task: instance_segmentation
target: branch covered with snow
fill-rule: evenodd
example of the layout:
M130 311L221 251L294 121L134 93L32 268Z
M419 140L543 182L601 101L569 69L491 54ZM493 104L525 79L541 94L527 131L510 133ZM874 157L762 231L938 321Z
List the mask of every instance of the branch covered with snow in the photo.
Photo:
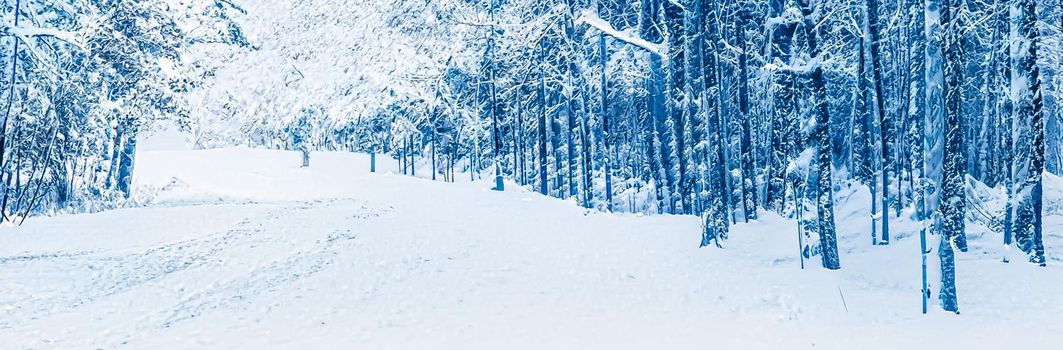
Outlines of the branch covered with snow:
M632 34L621 31L614 28L607 22L602 19L594 12L590 10L584 10L581 14L575 21L577 25L582 24L586 24L600 31L604 34L629 44L646 50L658 56L663 56L662 53L667 51L665 45L652 43Z

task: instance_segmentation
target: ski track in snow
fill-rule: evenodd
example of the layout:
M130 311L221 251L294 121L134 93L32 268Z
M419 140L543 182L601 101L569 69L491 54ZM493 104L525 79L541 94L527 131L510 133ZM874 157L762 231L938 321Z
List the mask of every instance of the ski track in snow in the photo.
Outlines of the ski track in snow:
M0 318L0 330L15 328L20 323L47 317L59 313L78 313L81 307L109 297L119 296L138 288L156 287L170 279L183 279L178 290L195 290L173 303L147 312L135 322L137 326L127 334L117 337L122 343L148 328L169 327L219 307L238 308L249 299L261 294L275 291L287 284L311 276L331 264L334 257L343 249L351 247L357 236L350 228L357 227L357 221L369 220L385 214L391 209L380 209L354 201L333 199L266 206L257 209L263 213L247 217L226 229L194 238L132 251L52 252L0 257L0 276L15 271L35 270L39 271L70 270L87 272L79 275L83 283L62 283L44 295L29 295L19 299L11 299L16 293L1 293L0 305L8 305L6 317ZM269 229L287 218L312 216L314 212L338 207L350 215L342 226L349 227L306 237L314 242L301 249L281 254L249 269L239 265L240 260L232 260L234 250L287 250L294 242L269 234ZM207 270L217 274L220 269L227 273L225 282L200 280L195 275ZM198 291L192 288L190 281L202 282ZM204 203L185 203L185 206L213 205ZM161 204L160 208L180 207ZM181 273L188 277L173 277ZM260 206L250 203L240 204Z
M997 237L972 224L971 252L956 256L962 316L938 312L932 298L930 315L919 315L917 224L896 219L893 247L870 247L866 209L843 209L870 199L860 191L843 191L838 214L843 271L823 271L814 259L798 269L795 223L766 212L759 222L736 224L724 249L700 249L697 219L678 216L641 217L588 212L567 201L544 198L511 185L504 193L489 191L486 183L447 184L388 174L395 164L381 161L382 174L365 174L365 155L319 153L310 169L297 169L295 153L236 148L216 151L144 153L138 161L137 185L152 198L145 207L31 220L24 228L0 228L0 315L0 348L441 348L705 348L806 348L825 349L926 347L947 340L951 347L979 348L1059 343L1063 306L1057 301L1063 275L1053 266L1042 270L1023 263L1001 264ZM1045 236L1053 261L1059 262L1058 233ZM1050 216L1045 232L1058 232L1063 220ZM928 255L933 281L936 255Z

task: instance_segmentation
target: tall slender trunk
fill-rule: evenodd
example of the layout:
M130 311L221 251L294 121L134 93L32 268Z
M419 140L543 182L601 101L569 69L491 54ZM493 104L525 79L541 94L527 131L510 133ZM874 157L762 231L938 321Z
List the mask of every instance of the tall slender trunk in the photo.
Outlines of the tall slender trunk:
M662 68L664 59L660 56L651 54L649 61L650 76L645 80L648 94L645 105L646 111L643 126L646 139L643 145L646 154L645 161L655 190L657 213L663 213L669 196L664 195L670 189L664 173L666 165L662 162L667 156L662 153L662 143L660 139L661 125L666 117L664 93L665 83L665 77ZM648 0L643 3L640 21L640 36L647 41L658 43L663 39L660 29L661 6L658 0Z
M740 3L738 11L736 27L736 39L739 50L739 115L742 131L740 145L742 176L742 185L744 218L746 222L757 219L755 180L753 172L754 164L751 136L751 125L750 120L752 116L749 112L749 82L748 63L749 57L745 31L749 18L749 12L744 3Z
M608 88L607 73L608 53L606 43L605 34L600 34L599 39L600 63L601 67L600 78L601 103L600 108L603 132L602 140L605 150L603 169L605 179L606 211L613 211L613 186L612 182L613 162L613 156L610 129L610 119L608 105ZM599 15L601 12L601 3L599 3Z
M122 146L123 136L125 129L124 123L120 123L114 130L115 132L111 146L111 152L110 165L105 183L105 188L109 189L113 188L119 163L119 156Z
M706 164L702 181L707 185L705 214L702 214L704 229L701 246L704 247L714 243L719 247L719 240L727 238L728 233L727 208L726 199L729 195L726 183L726 167L724 159L721 128L722 114L720 110L721 98L719 82L718 65L720 47L720 39L718 23L720 18L718 7L706 0L701 3L701 17L697 23L705 29L706 35L701 41L704 46L702 59L703 73L700 81L702 92L701 96L706 145L702 150Z
M881 217L882 221L881 244L888 244L890 239L888 213L889 207L889 179L890 155L889 151L890 137L892 130L892 120L885 115L885 109L882 76L882 65L880 55L880 27L877 0L867 0L866 4L867 8L868 27L870 35L870 59L872 66L872 72L876 106L875 111L879 123L881 155L881 188L882 194Z
M786 170L792 150L792 139L791 120L795 118L797 108L793 90L795 83L795 78L790 66L792 54L791 50L792 42L797 24L786 20L786 0L770 0L770 16L779 21L767 21L771 27L767 28L770 39L769 49L772 62L777 68L772 74L774 95L772 96L774 108L772 118L771 153L766 198L766 205L781 214L784 210L784 200L786 188Z
M822 261L825 268L835 270L841 268L835 228L833 189L831 168L833 163L829 129L830 125L830 112L828 106L826 84L822 66L818 63L813 66L810 74L811 86L811 98L813 102L816 115L816 127L813 138L816 149L816 157L818 161L816 190L817 194L817 211ZM816 62L820 54L818 44L819 34L812 18L813 10L809 0L798 0L804 23L803 25L808 45L808 52L812 62Z
M854 113L860 115L854 131L854 166L853 173L855 178L869 187L871 196L870 211L872 244L878 244L877 225L877 212L876 181L874 177L874 143L871 133L874 127L871 113L868 112L868 97L866 60L865 55L866 48L864 36L860 36L858 42L857 95L857 108Z
M7 126L14 100L16 81L16 75L18 64L18 58L20 38L12 36L13 45L12 56L12 63L9 83L8 96L3 119L0 123L0 183L10 184L9 180L5 182L5 178L9 179L12 175L7 170L5 160L5 156L7 152ZM0 216L7 220L7 199L10 186L5 185L3 189L3 202L0 206ZM20 22L20 0L15 0L14 9L14 26L17 27Z
M431 180L436 181L438 172L437 168L436 141L436 129L434 123L433 124L430 131L431 135L430 139L431 155L431 173L432 171Z
M939 246L939 256L941 260L941 279L940 298L944 310L959 313L956 294L954 246L966 251L965 236L965 222L966 202L965 177L966 167L963 118L961 114L962 102L963 64L963 39L958 11L960 7L951 0L942 0L941 19L944 30L944 70L945 92L944 129L945 133L942 172L942 198L939 209L941 220L941 238Z
M120 163L118 171L117 188L128 199L131 195L131 189L138 135L138 127L131 121L125 133L125 139L120 156Z
M490 102L490 111L494 149L493 160L495 171L495 186L492 190L501 191L505 190L501 171L501 140L497 109L496 72L497 66L495 54L496 47L495 36L497 29L493 27L491 29L491 35L488 42L488 47L490 58L489 76ZM494 19L494 3L492 2L490 13L491 18Z
M546 90L545 73L543 65L545 61L545 44L540 40L539 60L540 58L540 91L539 95L540 105L540 111L538 126L538 133L539 177L540 193L544 195L549 195L548 161L547 154L547 121Z
M1016 122L1023 123L1024 129L1017 150L1018 157L1016 179L1017 193L1020 200L1017 206L1015 229L1014 233L1019 246L1028 256L1031 262L1042 265L1046 263L1044 253L1042 216L1043 206L1043 174L1045 166L1045 129L1040 71L1037 64L1039 37L1037 24L1036 5L1035 0L1019 0L1012 9L1014 18L1012 57L1015 66L1012 71L1011 89L1015 102Z

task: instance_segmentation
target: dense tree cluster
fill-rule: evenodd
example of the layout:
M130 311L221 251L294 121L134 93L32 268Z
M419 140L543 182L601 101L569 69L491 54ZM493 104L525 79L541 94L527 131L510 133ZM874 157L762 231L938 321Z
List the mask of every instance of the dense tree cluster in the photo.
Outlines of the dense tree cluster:
M20 222L32 214L68 209L91 210L130 195L130 184L138 136L163 119L178 121L186 117L188 109L184 95L210 72L185 60L187 49L203 42L218 42L230 46L246 44L240 29L228 16L242 10L225 0L179 1L103 0L99 1L58 0L41 1L5 0L0 7L3 19L0 58L3 114L0 118L0 209L5 221Z

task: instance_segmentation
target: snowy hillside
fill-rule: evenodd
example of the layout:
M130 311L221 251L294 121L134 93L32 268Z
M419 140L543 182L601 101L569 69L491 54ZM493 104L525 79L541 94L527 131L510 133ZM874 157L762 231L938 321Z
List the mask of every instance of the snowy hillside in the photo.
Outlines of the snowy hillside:
M724 249L698 249L702 231L695 217L603 214L523 190L490 191L484 182L444 183L391 174L397 164L381 163L381 173L369 174L366 154L314 153L312 168L298 168L298 153L231 148L210 151L162 151L141 153L134 183L141 207L91 214L34 219L21 227L0 230L0 348L119 348L532 349L723 348L746 349L885 349L941 347L964 349L1048 348L1061 342L1063 273L1056 262L1044 269L1026 263L1001 264L998 236L971 231L972 252L959 256L956 276L964 313L956 315L933 308L927 317L920 314L918 240L911 223L897 221L893 246L873 247L867 235L866 194L841 189L838 213L842 271L799 268L796 225L768 212L756 223L735 225ZM1048 216L1046 241L1059 242L1063 217ZM1063 256L1054 242L1049 257Z

